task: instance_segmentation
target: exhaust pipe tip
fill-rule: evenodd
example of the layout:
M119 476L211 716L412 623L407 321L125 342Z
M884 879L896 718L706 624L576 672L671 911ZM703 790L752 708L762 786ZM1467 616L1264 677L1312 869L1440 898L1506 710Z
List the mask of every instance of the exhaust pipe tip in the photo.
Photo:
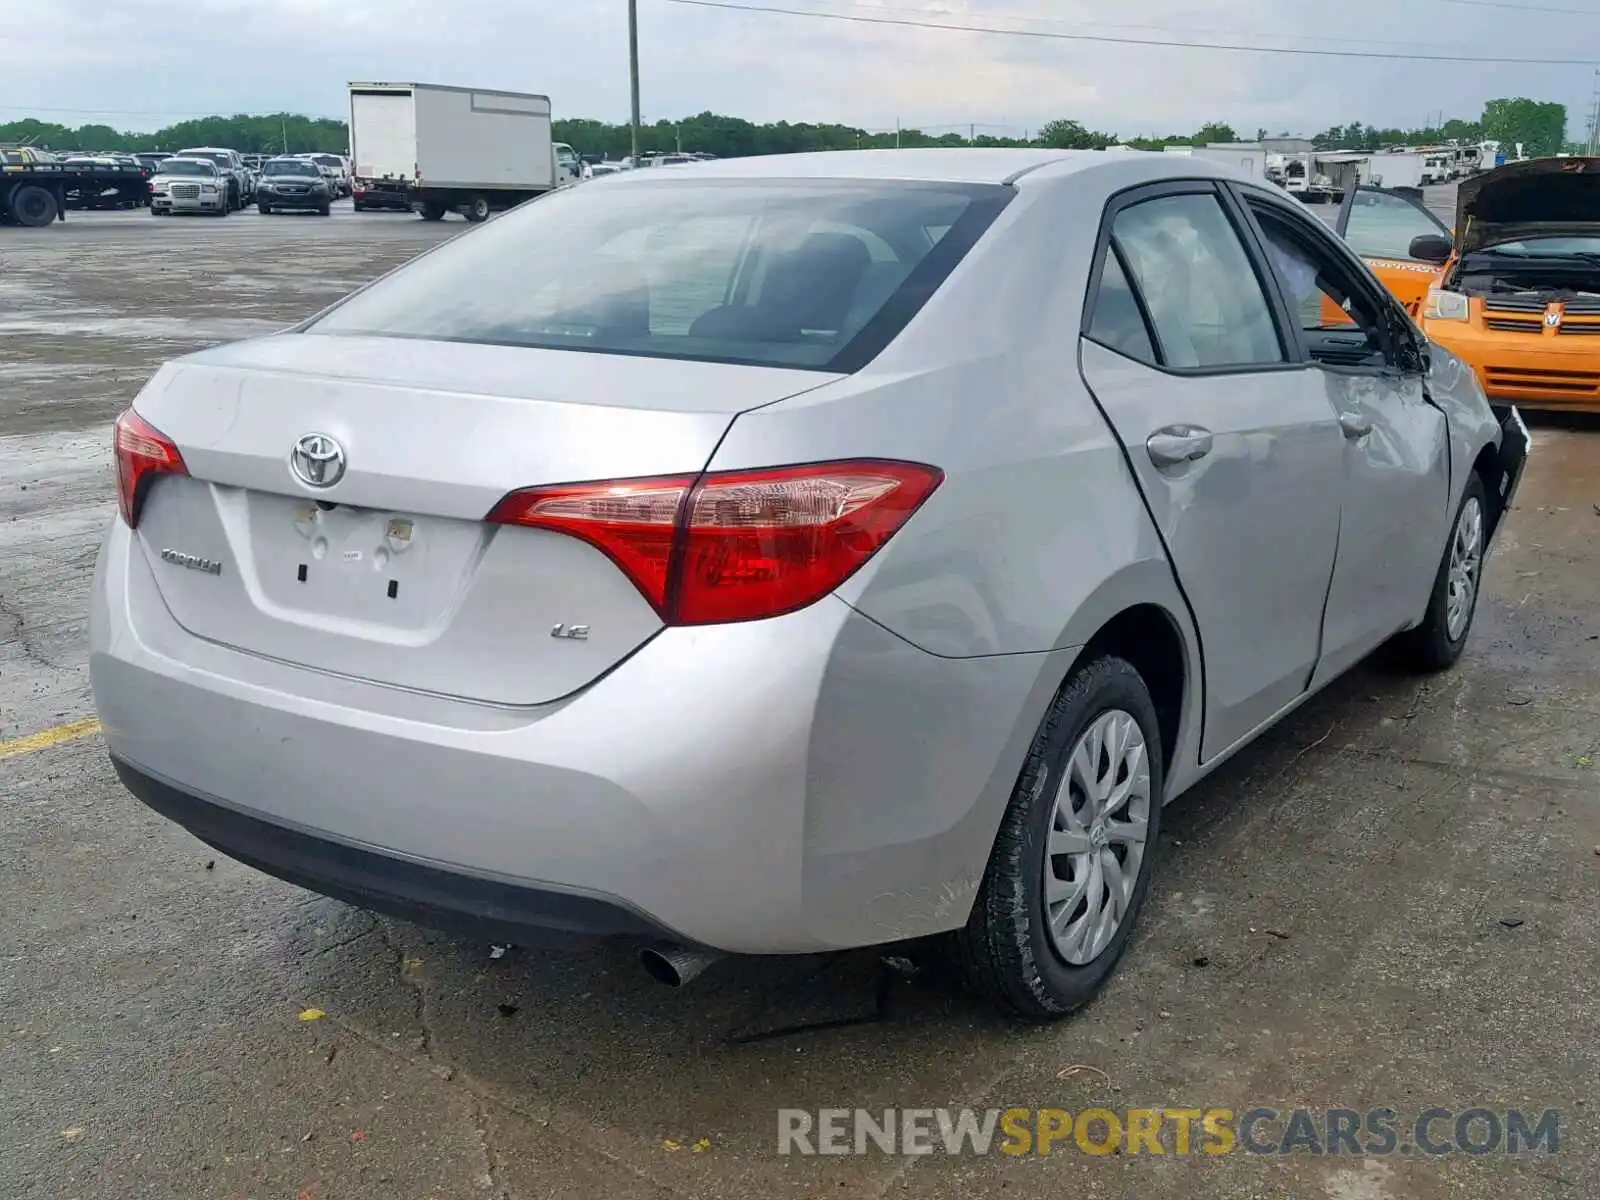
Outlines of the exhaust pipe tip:
M716 960L714 956L674 946L644 947L639 956L641 965L650 977L660 983L675 988L681 988L691 981Z

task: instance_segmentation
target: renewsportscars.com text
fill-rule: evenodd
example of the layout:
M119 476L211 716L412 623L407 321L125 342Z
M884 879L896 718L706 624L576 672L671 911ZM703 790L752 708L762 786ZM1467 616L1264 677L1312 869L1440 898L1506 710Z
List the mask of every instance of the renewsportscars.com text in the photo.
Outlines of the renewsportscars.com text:
M917 1155L941 1152L950 1155L1045 1155L1062 1151L1090 1155L1342 1155L1355 1156L1560 1153L1560 1114L1554 1110L1429 1107L1406 1117L1391 1107L1309 1109L1165 1107L1120 1109L1090 1108L1075 1112L1057 1108L958 1109L783 1109L778 1112L778 1153L786 1155Z

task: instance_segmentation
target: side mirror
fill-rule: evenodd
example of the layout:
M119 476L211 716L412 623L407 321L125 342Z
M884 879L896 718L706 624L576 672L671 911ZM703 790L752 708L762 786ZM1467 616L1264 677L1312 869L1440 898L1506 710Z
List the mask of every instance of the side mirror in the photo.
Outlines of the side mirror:
M1451 240L1439 234L1424 234L1416 237L1410 242L1408 253L1411 258L1430 263L1441 264L1447 262L1453 252L1453 244Z

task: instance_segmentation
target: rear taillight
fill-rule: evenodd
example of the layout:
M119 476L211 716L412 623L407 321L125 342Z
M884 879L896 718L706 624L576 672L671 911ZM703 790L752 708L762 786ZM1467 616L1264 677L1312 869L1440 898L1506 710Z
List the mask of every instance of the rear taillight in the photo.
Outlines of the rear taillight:
M130 408L119 416L114 427L114 450L120 511L129 528L137 527L140 509L151 477L158 474L187 474L187 469L176 445L162 433L140 417Z
M631 579L669 625L694 625L763 619L802 608L836 589L895 533L944 478L937 468L904 462L861 460L812 465L535 488L509 493L487 517L490 522L546 529L579 537L606 553Z

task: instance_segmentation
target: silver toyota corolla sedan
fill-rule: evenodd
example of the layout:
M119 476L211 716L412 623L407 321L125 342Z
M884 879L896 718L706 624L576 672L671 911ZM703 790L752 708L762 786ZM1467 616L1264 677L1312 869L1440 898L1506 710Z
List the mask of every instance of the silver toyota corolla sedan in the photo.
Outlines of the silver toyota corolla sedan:
M944 150L794 155L623 174L539 200L427 254L288 332L188 356L161 369L115 426L120 506L99 559L92 608L92 686L116 768L134 795L232 856L296 883L390 914L501 939L543 933L640 938L655 974L681 982L718 953L785 955L940 936L976 986L1010 1011L1040 1019L1073 1010L1101 985L1124 949L1154 872L1162 806L1347 668L1385 644L1421 669L1449 667L1468 639L1486 554L1520 477L1529 441L1515 410L1492 411L1469 368L1426 339L1358 258L1286 195L1196 158L1129 152Z

